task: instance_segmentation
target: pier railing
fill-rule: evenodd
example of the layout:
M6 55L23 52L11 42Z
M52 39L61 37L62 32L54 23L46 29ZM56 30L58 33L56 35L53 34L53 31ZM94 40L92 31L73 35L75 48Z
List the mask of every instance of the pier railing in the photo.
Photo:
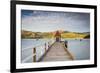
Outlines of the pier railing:
M42 44L34 47L29 47L29 48L26 48L22 50L22 53L27 56L24 56L24 57L22 61L24 64L25 62L37 62L46 53L51 45L54 43L54 41L51 41L51 40L47 42L43 43ZM27 52L30 51L28 55ZM26 54L27 54L27 55Z

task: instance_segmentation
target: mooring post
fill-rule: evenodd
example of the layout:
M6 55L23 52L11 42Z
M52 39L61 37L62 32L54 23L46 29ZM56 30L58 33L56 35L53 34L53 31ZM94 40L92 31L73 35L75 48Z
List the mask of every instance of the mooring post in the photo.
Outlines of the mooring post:
M34 56L33 54L33 61L34 62L36 62L36 52L36 48L34 46L33 51L33 53L34 55L35 54Z

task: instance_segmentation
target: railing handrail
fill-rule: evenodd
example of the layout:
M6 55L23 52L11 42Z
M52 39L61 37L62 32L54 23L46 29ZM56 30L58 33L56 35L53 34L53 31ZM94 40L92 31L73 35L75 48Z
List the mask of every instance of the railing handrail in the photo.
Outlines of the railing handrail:
M33 54L25 58L23 61L24 62L30 59L31 57L36 56L36 53Z
M33 49L33 54L25 58L23 61L24 62L28 60L32 57L33 57L33 62L36 62L36 51L37 47L43 46L44 44L45 48L44 47L45 51L45 54L47 50L46 47L47 44L45 43L48 43L48 49L51 44L49 43L53 41L48 41L40 45L33 47L26 48L21 51L31 48Z
M36 46L28 47L21 50L23 51L24 50L31 49L37 47L43 46L45 43L49 43L51 41L47 42L46 42L42 44L40 44Z

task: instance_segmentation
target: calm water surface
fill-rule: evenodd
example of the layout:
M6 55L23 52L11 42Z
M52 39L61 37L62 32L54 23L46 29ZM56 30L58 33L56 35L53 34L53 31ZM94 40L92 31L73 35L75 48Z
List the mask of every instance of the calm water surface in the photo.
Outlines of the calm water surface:
M38 39L40 40L32 39L22 39L22 43L21 54L21 60L22 62L26 62L27 63L32 62L32 53L33 55L32 51L33 52L32 48L33 48L37 46L38 46L36 50L37 60L38 60L45 51L45 49L43 48L45 48L44 44L46 43L44 42L48 42L51 40L49 39ZM77 40L79 39L75 40L63 39L64 40L68 41L68 49L74 56L75 60L85 60L90 58L90 40L89 39ZM24 59L26 58L29 57L29 59L27 60ZM55 40L50 39L53 41ZM41 45L43 46L40 46Z

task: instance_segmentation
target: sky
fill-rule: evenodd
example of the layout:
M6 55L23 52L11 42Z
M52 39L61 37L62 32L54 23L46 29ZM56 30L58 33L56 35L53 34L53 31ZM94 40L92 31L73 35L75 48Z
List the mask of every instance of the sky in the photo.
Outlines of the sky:
M21 26L22 28L20 29L24 30L36 32L50 32L58 30L68 31L75 32L90 32L90 15L89 13L85 13L69 12L63 12L49 11L45 11L29 10L21 10Z

